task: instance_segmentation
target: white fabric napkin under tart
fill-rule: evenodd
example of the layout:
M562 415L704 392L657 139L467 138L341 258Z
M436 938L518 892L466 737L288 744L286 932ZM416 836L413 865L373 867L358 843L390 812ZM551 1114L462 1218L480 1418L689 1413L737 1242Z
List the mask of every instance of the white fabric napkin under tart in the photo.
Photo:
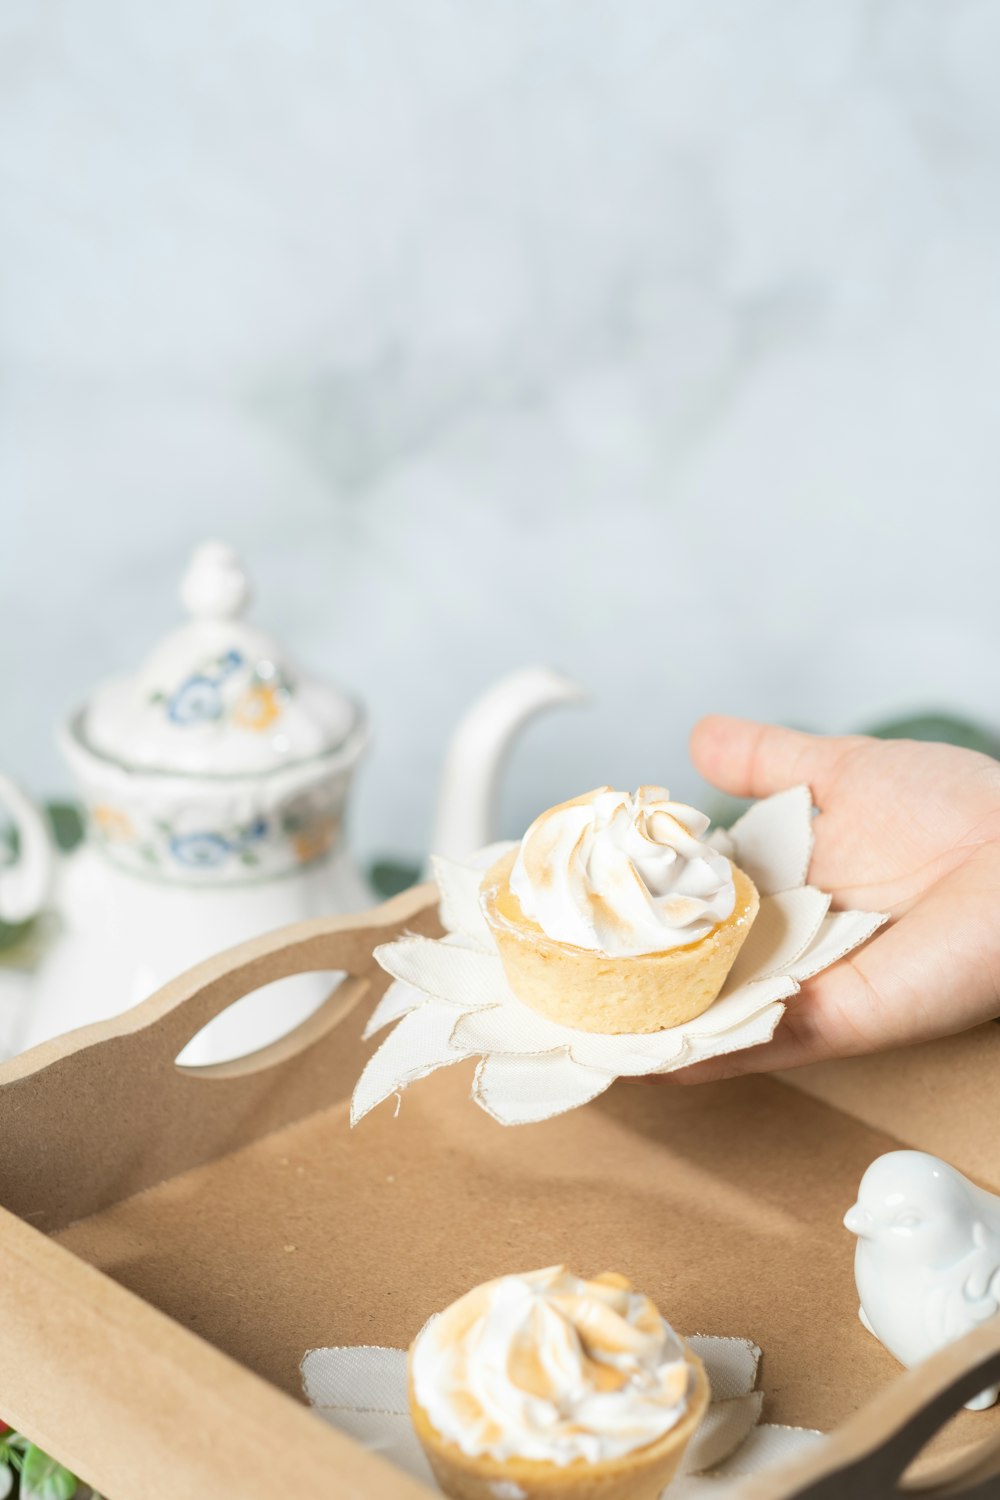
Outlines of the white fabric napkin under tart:
M668 1500L721 1500L738 1495L740 1480L786 1461L823 1436L816 1431L759 1422L764 1393L756 1388L761 1350L746 1339L693 1336L686 1341L704 1363L710 1381L712 1401L705 1418L688 1448L681 1474L668 1486ZM367 1346L320 1348L307 1352L301 1367L305 1396L320 1417L409 1474L436 1488L435 1481L412 1427L408 1411L405 1350Z
M801 984L865 941L888 919L881 913L830 910L831 895L806 883L813 842L811 793L802 785L756 802L729 831L717 830L708 839L751 877L760 895L760 910L718 999L703 1014L679 1026L650 1034L612 1035L583 1031L552 1022L519 1001L508 985L499 953L480 907L479 888L484 870L511 845L493 846L464 864L438 859L432 861L441 896L440 915L447 934L438 940L409 934L376 950L376 958L394 980L370 1017L365 1036L394 1027L365 1067L352 1096L351 1124L355 1124L376 1105L438 1069L466 1059L479 1058L472 1088L473 1101L503 1125L538 1122L597 1098L618 1077L668 1073L697 1061L767 1042Z

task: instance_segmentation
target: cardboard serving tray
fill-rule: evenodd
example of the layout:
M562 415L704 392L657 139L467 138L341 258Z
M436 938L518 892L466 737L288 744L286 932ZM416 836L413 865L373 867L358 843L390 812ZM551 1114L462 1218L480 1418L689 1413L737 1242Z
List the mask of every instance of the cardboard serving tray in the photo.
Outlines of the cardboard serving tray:
M789 1469L746 1484L747 1496L889 1495L900 1470L961 1402L1000 1374L1000 1318L906 1374L858 1322L851 1239L840 1222L871 1159L903 1143L937 1151L990 1188L1000 1189L1000 1143L995 1125L1000 1033L996 1026L894 1057L804 1071L789 1083L764 1076L699 1087L622 1081L590 1105L534 1127L502 1128L468 1100L471 1063L435 1074L349 1129L349 1095L373 1044L360 1040L365 1020L388 982L371 954L405 930L438 933L435 892L425 886L360 917L305 922L210 959L123 1016L46 1043L0 1069L0 1413L112 1500L271 1500L288 1497L428 1497L425 1488L317 1419L302 1404L299 1364L308 1348L342 1344L407 1345L426 1318L480 1280L563 1260L585 1274L619 1268L653 1297L680 1332L749 1337L763 1348L764 1421L839 1430ZM237 999L270 981L307 970L348 973L317 1014L281 1041L239 1062L193 1069L175 1063L187 1040ZM1000 1414L961 1413L942 1435L936 1493L995 1493Z

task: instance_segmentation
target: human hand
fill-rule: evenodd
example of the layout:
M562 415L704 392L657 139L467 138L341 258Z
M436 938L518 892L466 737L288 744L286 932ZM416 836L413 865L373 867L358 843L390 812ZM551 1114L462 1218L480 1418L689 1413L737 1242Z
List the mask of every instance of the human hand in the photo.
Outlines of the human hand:
M887 911L893 920L861 948L802 985L769 1043L674 1072L677 1083L694 1083L749 1073L791 1068L807 1063L918 1042L961 1031L1000 1014L1000 763L974 751L915 741L884 741L862 736L822 737L742 720L712 716L699 722L690 740L693 763L707 780L731 795L761 797L802 783L809 785L820 814L814 822L815 843L809 881L832 894L832 907Z

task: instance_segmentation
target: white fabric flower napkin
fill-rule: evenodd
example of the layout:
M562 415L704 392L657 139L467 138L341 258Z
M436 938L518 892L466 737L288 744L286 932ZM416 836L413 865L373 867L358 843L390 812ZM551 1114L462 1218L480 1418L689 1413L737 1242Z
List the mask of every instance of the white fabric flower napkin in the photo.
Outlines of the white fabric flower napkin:
M351 1123L355 1124L377 1104L439 1068L477 1057L472 1099L505 1126L540 1121L584 1104L602 1093L618 1077L667 1073L698 1061L767 1042L801 983L867 940L888 918L880 913L829 910L831 896L806 882L813 842L811 793L804 785L756 802L728 832L716 830L709 840L752 878L760 895L760 911L719 997L704 1014L679 1026L651 1034L610 1035L582 1031L552 1022L518 1000L507 982L499 954L478 902L482 873L510 845L490 847L466 864L434 859L445 935L441 940L409 935L376 950L377 961L395 980L372 1013L365 1034L368 1038L394 1022L394 1029L366 1065L352 1096Z
M706 1366L712 1392L712 1403L686 1454L682 1473L669 1487L669 1500L704 1500L738 1493L739 1480L785 1461L823 1436L816 1431L759 1423L764 1394L756 1388L760 1349L746 1339L693 1336L686 1341ZM301 1367L305 1397L321 1418L433 1488L436 1484L412 1427L408 1411L405 1350L362 1346L315 1349L306 1354Z

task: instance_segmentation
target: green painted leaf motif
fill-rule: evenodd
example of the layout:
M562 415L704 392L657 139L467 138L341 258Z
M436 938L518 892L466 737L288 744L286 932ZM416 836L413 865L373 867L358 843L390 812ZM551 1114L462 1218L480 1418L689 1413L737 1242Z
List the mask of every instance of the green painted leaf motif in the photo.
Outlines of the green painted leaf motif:
M14 1474L13 1469L6 1463L0 1460L0 1500L6 1500L6 1497L10 1495L14 1485Z
M71 1500L77 1489L77 1480L70 1472L34 1445L30 1445L25 1453L21 1475L21 1492L25 1500Z

